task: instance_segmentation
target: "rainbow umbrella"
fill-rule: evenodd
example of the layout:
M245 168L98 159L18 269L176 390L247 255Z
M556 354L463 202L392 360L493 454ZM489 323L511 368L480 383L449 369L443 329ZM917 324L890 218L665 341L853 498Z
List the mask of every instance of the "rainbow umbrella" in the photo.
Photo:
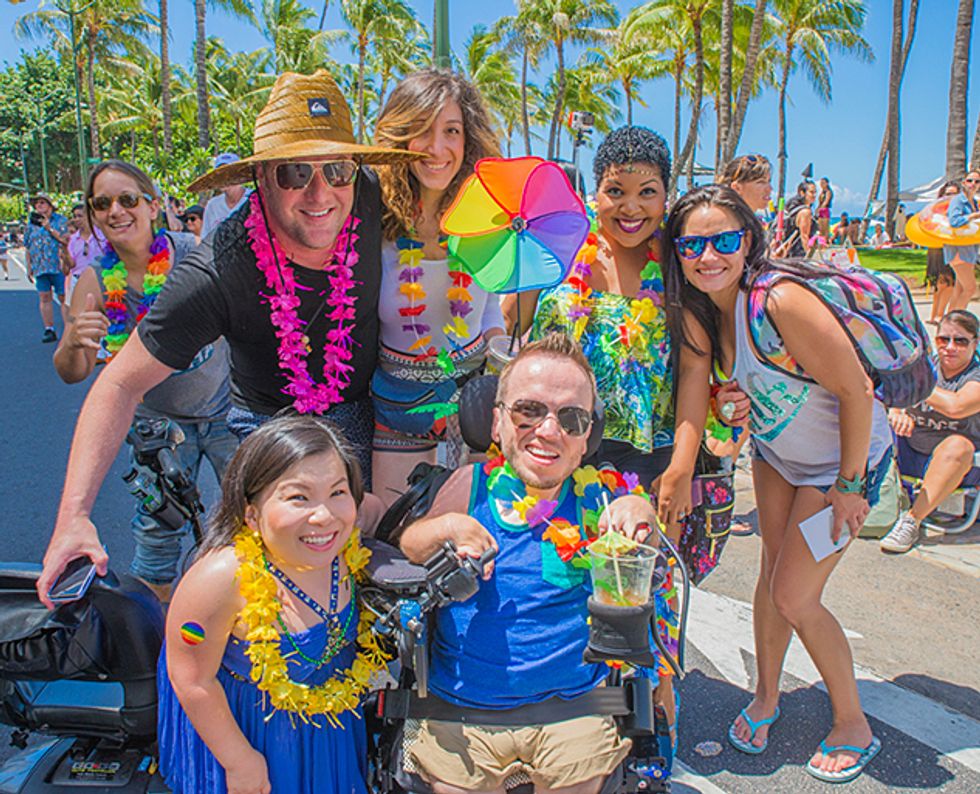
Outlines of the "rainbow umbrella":
M467 178L453 203L442 219L442 231L449 235L449 251L484 290L496 293L509 293L548 287L562 282L590 229L583 202L575 192L561 166L535 157L510 159L488 158L476 162L474 174Z

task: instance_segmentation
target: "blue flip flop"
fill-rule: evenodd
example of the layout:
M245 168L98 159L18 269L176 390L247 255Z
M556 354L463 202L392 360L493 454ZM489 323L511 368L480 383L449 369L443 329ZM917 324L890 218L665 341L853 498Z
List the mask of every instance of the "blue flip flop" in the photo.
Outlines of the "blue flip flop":
M752 741L759 728L774 724L781 714L778 706L771 717L755 721L749 716L744 708L740 711L740 715L752 731L748 741L741 740L735 733L735 726L734 721L728 730L728 738L733 747L742 752L753 755L762 753L768 747L768 734L765 742L761 745L754 745Z
M878 753L881 749L881 743L879 739L873 736L869 745L865 748L848 745L828 746L824 740L820 742L820 751L825 756L838 751L846 751L859 754L856 762L850 766L836 772L828 772L812 765L812 760L808 761L804 768L812 776L822 781L830 783L843 783L851 781L860 775L866 766Z

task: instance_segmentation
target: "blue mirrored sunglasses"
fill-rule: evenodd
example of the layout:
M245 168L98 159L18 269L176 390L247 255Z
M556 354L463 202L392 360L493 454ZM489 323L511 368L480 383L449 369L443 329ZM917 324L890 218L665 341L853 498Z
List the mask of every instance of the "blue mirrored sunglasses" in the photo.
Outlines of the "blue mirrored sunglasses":
M701 256L704 252L709 242L717 253L726 255L735 253L741 245L742 240L747 230L741 229L721 232L710 236L684 236L675 238L674 242L679 256L686 259L694 259Z

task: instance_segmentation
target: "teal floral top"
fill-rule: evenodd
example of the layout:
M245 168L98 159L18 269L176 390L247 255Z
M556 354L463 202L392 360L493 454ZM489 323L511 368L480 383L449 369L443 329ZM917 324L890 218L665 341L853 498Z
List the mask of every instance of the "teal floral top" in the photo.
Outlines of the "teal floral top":
M664 307L664 287L658 263L651 261L643 271L640 291L635 299L614 293L596 292L587 286L588 266L579 260L566 281L542 293L539 299L531 333L532 340L552 331L561 331L579 339L596 376L598 391L605 408L605 438L626 442L645 453L673 444L672 370L670 363L670 344Z

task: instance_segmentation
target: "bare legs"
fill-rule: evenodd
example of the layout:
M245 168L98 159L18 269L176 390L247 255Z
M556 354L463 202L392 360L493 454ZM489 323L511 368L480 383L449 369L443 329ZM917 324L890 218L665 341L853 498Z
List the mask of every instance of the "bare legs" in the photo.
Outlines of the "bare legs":
M826 507L825 496L816 488L794 488L766 463L756 459L753 470L763 548L760 575L754 599L754 621L758 675L756 696L746 709L753 721L772 716L778 702L780 673L788 644L795 630L825 682L830 697L834 721L826 742L831 745L847 744L862 747L870 743L872 736L870 727L861 709L849 645L837 620L821 603L822 592L841 555L815 562L798 527L800 522ZM825 757L819 752L813 756L813 764L826 771L837 771L853 765L857 754L844 752ZM735 720L735 733L741 739L749 741L750 729L740 717ZM761 745L768 734L768 725L757 730L754 744Z
M922 481L922 485L910 511L911 516L920 524L947 497L955 491L959 484L972 467L974 459L974 447L972 442L963 436L953 435L943 440L934 450Z
M53 299L51 291L39 293L39 309L44 328L50 328L54 326L53 311Z
M407 477L419 462L436 463L436 447L430 450L418 452L397 452L374 450L372 458L373 493L380 498L386 508L390 506L407 490Z
M974 268L974 264L965 262L957 256L950 264L955 273L956 279L952 295L949 302L949 310L966 309L977 290L977 283Z

